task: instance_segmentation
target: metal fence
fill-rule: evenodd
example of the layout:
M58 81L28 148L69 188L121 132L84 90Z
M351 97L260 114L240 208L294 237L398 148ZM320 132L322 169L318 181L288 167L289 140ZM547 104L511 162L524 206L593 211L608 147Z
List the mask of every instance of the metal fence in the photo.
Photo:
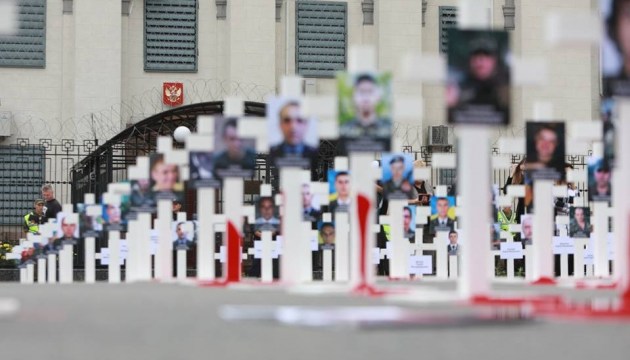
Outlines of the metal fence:
M17 139L15 144L0 147L0 241L16 241L23 236L21 227L23 215L32 209L33 200L40 197L39 189L45 182L53 185L57 199L62 203L81 203L85 193L101 194L105 192L109 183L125 180L127 176L127 167L134 163L137 156L148 155L156 151L155 139L135 137L97 152L98 141L86 140L78 143L71 139L65 139L55 142L50 139L41 139L34 143L26 139ZM257 160L256 174L245 182L245 203L253 203L257 197L260 184L272 184L274 190L278 191L277 172L273 167L267 165L266 155L260 154ZM327 170L333 166L334 157L337 153L337 144L333 141L325 141L321 143L320 160L312 170L313 178L322 181L326 181ZM457 169L433 169L431 183L435 185L456 185ZM492 177L493 183L502 188L509 176L509 169L494 169ZM412 153L415 159L423 159L430 167L432 151L427 147L422 147L418 152L408 148L404 150ZM588 163L586 155L567 156L567 162L577 169L584 169ZM196 210L196 200L195 191L189 190L186 199L185 208L191 217ZM586 196L587 183L576 183L578 191ZM219 191L217 198L217 211L222 211L222 197ZM522 155L513 155L510 162L516 164L522 159ZM493 155L498 155L498 150L493 148Z
M10 240L14 241L23 236L22 229L23 216L33 209L33 201L41 196L40 187L47 182L52 185L55 191L56 199L63 204L72 202L72 185L71 170L73 166L92 153L97 146L99 142L87 140L78 143L71 139L63 139L56 141L49 139L43 139L33 142L28 139L19 138L14 144L0 147L0 240L5 241Z

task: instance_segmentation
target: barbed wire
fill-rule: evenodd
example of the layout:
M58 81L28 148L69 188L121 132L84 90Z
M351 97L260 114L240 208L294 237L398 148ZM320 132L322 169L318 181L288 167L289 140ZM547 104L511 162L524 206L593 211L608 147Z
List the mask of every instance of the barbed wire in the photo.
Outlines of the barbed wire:
M108 108L82 115L78 119L71 117L64 119L54 118L33 112L17 112L13 114L14 138L27 138L31 139L48 138L55 139L98 140L103 143L120 132L130 123L133 123L173 108L162 103L162 87L153 87L137 95L132 96L119 103L112 105ZM219 101L231 96L239 97L246 101L265 102L269 96L274 94L275 90L265 86L249 83L228 80L206 79L184 81L184 105L212 101Z
M419 149L425 142L424 138L426 137L424 134L423 128L421 125L417 125L395 122L394 120L392 127L392 131L393 137L400 140L400 145L404 147L410 147L413 149Z

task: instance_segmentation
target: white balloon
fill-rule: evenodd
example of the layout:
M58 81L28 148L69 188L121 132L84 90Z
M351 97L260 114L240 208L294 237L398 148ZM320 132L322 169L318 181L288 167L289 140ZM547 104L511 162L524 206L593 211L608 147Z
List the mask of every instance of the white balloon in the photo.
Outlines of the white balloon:
M186 141L191 132L190 129L184 126L178 126L180 127L176 128L173 134L174 139L178 142L183 143Z

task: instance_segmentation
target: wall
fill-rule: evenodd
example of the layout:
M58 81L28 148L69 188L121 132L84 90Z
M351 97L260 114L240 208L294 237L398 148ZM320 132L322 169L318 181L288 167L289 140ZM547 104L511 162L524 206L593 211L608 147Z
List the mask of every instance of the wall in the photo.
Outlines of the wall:
M3 85L0 89L1 111L9 111L13 112L14 122L13 131L21 130L21 137L49 138L52 132L50 127L58 128L58 123L62 116L62 99L71 95L71 87L63 75L63 71L66 67L67 57L64 53L64 48L72 47L67 44L69 39L65 36L69 21L68 17L62 15L62 0L48 0L47 5L46 28L46 68L0 68L0 81ZM12 143L19 136L13 136L4 140ZM64 107L68 114L72 111L68 107Z
M47 138L77 137L86 132L84 123L87 115L94 113L102 126L112 134L128 123L138 121L151 114L168 109L161 102L161 84L167 81L185 82L187 103L222 97L232 90L230 82L254 84L251 94L276 92L281 76L295 73L295 0L285 0L281 9L281 22L275 22L275 0L228 0L228 19L217 20L215 0L199 0L198 25L198 71L191 73L144 72L144 17L143 0L134 0L131 15L121 15L121 0L74 0L74 14L62 15L62 0L48 0L47 6L46 69L0 68L0 82L11 85L0 89L1 111L13 111L20 137ZM598 50L587 47L568 49L547 49L544 44L543 24L546 11L594 8L594 0L516 0L516 30L511 32L515 56L546 56L549 60L549 84L543 87L513 88L513 127L501 133L521 134L525 120L531 117L534 102L543 99L553 103L556 117L569 120L597 117L598 97ZM363 25L362 0L348 0L348 46L370 44L378 48L378 63L381 68L397 71L401 58L411 49L433 55L438 52L438 6L458 4L456 0L429 0L426 15L426 25L422 27L422 0L375 0L374 25ZM424 113L421 119L410 121L424 126L444 124L444 91L441 85L416 85L395 81L396 93L415 94L424 98ZM316 79L316 91L320 94L333 94L337 91L334 79ZM493 7L493 26L503 28L503 0L489 0ZM78 132L74 122L83 119ZM15 142L15 136L1 143Z

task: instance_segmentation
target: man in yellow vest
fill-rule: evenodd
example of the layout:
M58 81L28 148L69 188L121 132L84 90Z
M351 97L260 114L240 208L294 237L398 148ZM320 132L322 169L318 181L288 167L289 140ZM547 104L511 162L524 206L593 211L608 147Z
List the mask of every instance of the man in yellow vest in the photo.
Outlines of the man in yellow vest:
M509 231L510 224L516 224L516 213L512 210L511 206L505 206L507 207L500 208L497 213L497 221L500 225L502 231Z
M24 220L23 227L25 233L39 234L39 226L45 222L44 212L44 208L45 202L41 199L37 199L34 203L34 210L24 216Z

